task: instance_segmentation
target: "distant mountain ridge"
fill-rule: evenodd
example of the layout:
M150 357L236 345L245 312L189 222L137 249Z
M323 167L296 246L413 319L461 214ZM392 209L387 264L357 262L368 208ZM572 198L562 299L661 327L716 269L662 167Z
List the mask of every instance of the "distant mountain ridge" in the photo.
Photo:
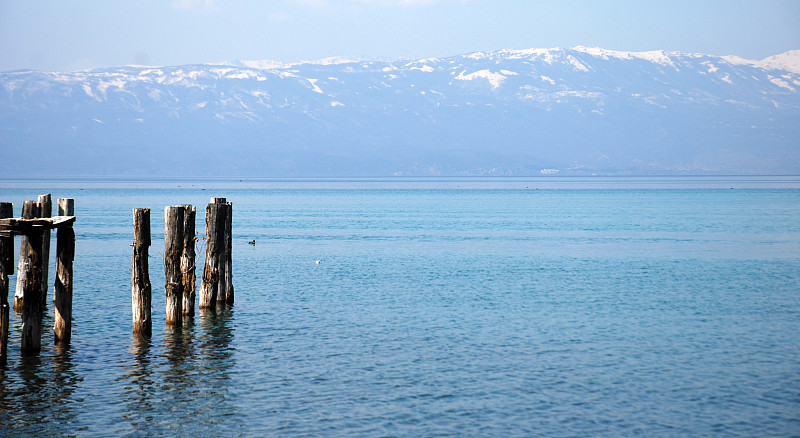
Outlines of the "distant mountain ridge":
M130 66L70 72L13 71L0 73L0 142L3 152L0 173L9 176L83 175L180 176L334 176L453 175L800 174L800 51L792 51L756 62L739 58L660 51L633 53L578 46L571 49L502 50L419 60L353 60L338 58L289 64L265 60L164 67Z

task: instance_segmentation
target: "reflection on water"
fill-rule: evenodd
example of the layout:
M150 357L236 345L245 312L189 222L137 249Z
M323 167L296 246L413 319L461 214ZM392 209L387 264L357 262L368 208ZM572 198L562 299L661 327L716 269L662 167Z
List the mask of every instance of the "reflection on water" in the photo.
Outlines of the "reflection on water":
M156 398L156 385L150 357L151 342L149 338L133 334L129 350L133 359L126 365L126 373L121 377L125 383L124 400L127 407L124 417L136 431L146 431L153 416L147 414L153 412L153 402Z
M50 405L63 407L52 412L56 420L60 423L68 424L77 415L75 402L80 402L73 397L78 386L83 381L83 377L76 373L74 363L73 352L69 345L64 343L58 343L54 345L54 355L52 358L53 380L52 384L53 388Z
M71 430L69 426L77 416L81 399L74 395L84 378L75 371L72 351L68 345L58 344L51 349L47 349L38 355L19 355L13 367L8 370L0 369L0 425L3 425L3 436L11 436L20 434L44 436L68 434Z
M19 316L12 317L9 344L9 364L0 371L0 436L68 436L93 431L107 433L159 436L189 435L213 427L228 431L245 431L247 425L230 395L232 370L236 367L233 344L234 334L234 310L228 306L202 312L195 318L185 321L182 327L165 329L151 339L132 334L127 349L118 351L118 367L107 367L108 360L115 355L113 350L105 350L110 339L103 339L103 345L81 345L78 353L73 345L51 342L46 331L43 336L42 350L39 354L23 355L19 352L21 322ZM108 375L116 374L109 386L101 388L83 383L85 377ZM104 412L87 425L76 426L86 409ZM76 360L80 355L94 357L76 369ZM52 326L52 316L46 316L42 326Z
M199 312L198 321L191 320L185 321L182 327L167 327L160 342L134 335L128 348L129 358L122 364L125 371L120 379L125 390L122 394L125 399L126 411L123 416L132 432L151 435L185 435L212 425L221 426L229 422L226 431L233 427L246 427L241 424L236 406L230 403L227 394L230 388L230 370L236 365L230 346L233 337L232 308ZM125 432L124 427L116 433Z
M71 430L69 426L79 414L81 398L75 394L85 378L75 368L75 352L69 344L54 344L51 337L53 333L47 329L53 325L52 315L46 313L43 320L42 351L38 354L20 354L21 314L17 312L11 312L10 317L8 361L6 367L0 367L0 428L3 436L26 435L49 436L57 435L61 436L68 435Z
M212 309L200 311L201 319L201 326L204 332L203 343L201 349L202 354L212 368L220 370L224 379L228 378L227 373L233 365L230 344L233 338L233 327L231 323L233 316L233 308L228 306L210 310Z

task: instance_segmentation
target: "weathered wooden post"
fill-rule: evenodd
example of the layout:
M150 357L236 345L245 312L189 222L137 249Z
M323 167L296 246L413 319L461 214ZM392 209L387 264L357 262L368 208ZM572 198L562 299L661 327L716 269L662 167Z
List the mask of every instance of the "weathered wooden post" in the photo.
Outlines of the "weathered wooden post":
M14 254L13 247L14 242L13 235L9 234L8 236L0 236L0 263L4 263L4 268L3 272L7 275L13 275L14 271ZM0 218L9 218L13 217L13 204L8 202L0 202ZM4 302L7 302L8 298L7 294L2 296Z
M22 316L21 347L22 352L38 352L41 348L41 328L44 309L41 290L42 274L42 246L43 232L36 230L30 230L25 233L27 237L22 245L20 258L24 253L28 263L25 271L20 271L18 275L22 285ZM38 210L38 204L31 201L25 201L23 208L23 218L27 211Z
M20 240L20 253L17 271L17 279L13 306L16 312L22 311L23 307L24 291L24 287L23 283L27 273L31 266L27 250L29 238L27 234L22 234ZM31 200L24 202L21 219L31 219L36 217L40 211L38 204Z
M133 208L134 234L132 264L132 302L133 324L133 333L143 335L148 337L152 335L151 304L151 285L149 275L149 247L151 242L150 237L150 208L145 208Z
M42 232L42 305L46 307L47 305L48 278L49 270L49 261L51 237L51 230L46 227ZM42 218L48 218L52 217L52 201L51 194L38 195L37 203L39 207L39 212L37 217Z
M226 303L231 306L234 302L234 289L232 281L232 206L232 202L226 202L226 216L225 239L226 244L225 267L225 279Z
M59 198L57 202L58 216L74 216L74 199L70 198Z
M195 243L196 239L195 232L196 207L189 205L184 205L183 240L183 250L181 258L181 267L183 287L183 296L182 311L184 316L190 317L194 317L195 312L196 280L196 262Z
M9 319L9 306L7 302L0 304L0 367L4 367L7 362L7 347L8 341Z
M9 234L9 236L4 236L0 235L0 366L5 366L7 358L8 333L9 327L9 306L8 302L9 284L9 280L8 275L13 274L13 235ZM0 205L0 218L8 218L13 217L13 203L2 202Z
M181 259L183 251L183 245L184 235L183 231L184 221L184 206L166 206L165 211L165 250L164 257L166 304L166 325L180 325L182 321L183 279L181 268Z
M224 250L225 208L223 204L214 202L217 198L212 198L212 202L207 205L205 218L206 226L206 253L201 286L199 305L200 309L207 308L215 308L220 290L220 285L221 269L224 269L224 259L220 258L224 255Z
M71 337L71 321L73 289L73 266L75 246L75 234L72 226L58 228L57 235L56 255L57 259L56 264L54 292L54 332L56 342L70 343ZM61 197L58 201L58 216L74 216L74 199Z
M220 205L218 213L219 217L219 227L216 232L220 234L219 238L218 259L219 272L217 294L217 302L220 306L225 304L227 295L227 249L228 241L226 235L228 216L228 206L226 198L217 197L219 198L212 198L210 202Z

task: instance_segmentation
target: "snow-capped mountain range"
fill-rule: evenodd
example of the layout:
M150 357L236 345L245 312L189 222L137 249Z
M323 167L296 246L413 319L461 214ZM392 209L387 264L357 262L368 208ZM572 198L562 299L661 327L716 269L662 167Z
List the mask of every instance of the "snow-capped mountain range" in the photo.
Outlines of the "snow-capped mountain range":
M0 173L4 175L315 176L607 174L800 174L800 51L792 51L759 61L677 52L623 52L577 46L571 49L500 50L433 59L405 60L352 60L336 58L291 64L268 61L253 61L164 67L132 66L69 72L12 71L0 73Z

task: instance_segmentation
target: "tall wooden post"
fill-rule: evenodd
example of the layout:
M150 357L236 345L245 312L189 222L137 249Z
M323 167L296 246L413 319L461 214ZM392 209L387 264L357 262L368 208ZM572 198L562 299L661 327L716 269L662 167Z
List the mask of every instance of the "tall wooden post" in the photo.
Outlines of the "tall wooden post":
M232 206L232 202L226 202L226 217L225 238L226 246L225 263L226 303L231 306L234 302L234 289L232 281Z
M227 237L228 205L225 198L212 198L211 202L220 206L218 213L219 219L219 228L215 231L219 234L218 261L219 272L217 294L217 302L220 306L225 304L227 295L227 249L228 241Z
M13 236L4 237L0 235L0 366L5 366L7 358L7 353L9 322L9 306L8 302L9 284L9 280L8 275L13 274L13 245L14 241ZM0 203L0 218L8 218L13 217L13 204L4 202Z
M73 288L73 265L75 245L75 234L72 226L58 227L57 234L55 283L54 288L54 332L56 342L70 343L71 338L71 323ZM59 198L58 203L58 216L74 216L74 199L66 198Z
M165 250L164 257L166 304L166 325L180 325L182 321L183 279L181 271L181 259L183 251L183 244L184 208L180 206L166 206L165 211Z
M22 284L22 317L21 348L22 352L38 352L41 348L41 328L44 309L41 290L42 286L42 249L43 232L32 230L26 233L27 238L22 246L20 259L24 253L28 263L25 271L17 273ZM27 210L38 209L38 205L32 201L25 201L23 208L23 216Z
M42 281L41 285L42 289L42 305L46 307L47 305L48 277L49 271L49 262L51 235L51 230L46 227L42 233ZM39 213L37 217L44 218L48 218L52 217L52 203L51 194L38 195L38 199Z
M223 253L224 243L223 234L225 226L225 213L223 204L213 202L217 198L213 198L206 208L206 253L202 279L199 303L199 308L215 308L218 298L220 285L221 265L224 265L224 260L220 258Z
M4 367L7 362L7 352L10 311L8 303L6 302L0 304L0 367Z
M5 268L4 271L6 275L14 275L14 250L13 252L14 241L13 236L3 237L0 236L0 257ZM13 204L8 202L0 202L0 218L8 218L13 217ZM6 303L8 299L6 294L2 297Z
M196 262L195 243L196 239L195 232L196 207L189 205L184 205L183 242L183 252L181 258L181 267L183 287L183 296L182 311L184 316L190 317L194 317L195 311L196 281Z
M17 271L17 279L13 306L16 311L22 311L23 307L24 291L24 280L31 266L27 251L29 236L23 233L20 239L20 253ZM21 217L24 219L31 219L37 217L40 211L38 204L31 200L24 202Z
M143 335L148 337L152 335L151 304L152 297L151 292L151 285L149 275L149 247L151 242L150 223L150 208L145 208L133 208L134 234L132 264L132 299L133 333Z

